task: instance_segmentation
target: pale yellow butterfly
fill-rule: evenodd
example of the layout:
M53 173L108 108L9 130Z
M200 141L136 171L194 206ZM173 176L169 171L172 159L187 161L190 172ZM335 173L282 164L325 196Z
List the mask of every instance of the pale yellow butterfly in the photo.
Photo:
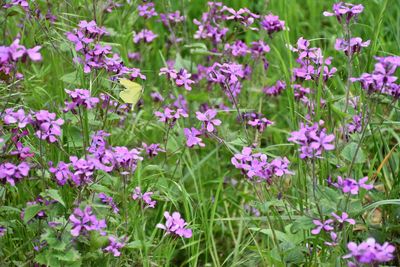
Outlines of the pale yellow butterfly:
M126 90L121 91L119 94L120 98L122 99L124 103L131 104L132 104L132 108L136 105L139 100L141 96L143 91L143 87L139 84L131 81L125 78L120 78L122 79L119 79L120 84L124 86Z

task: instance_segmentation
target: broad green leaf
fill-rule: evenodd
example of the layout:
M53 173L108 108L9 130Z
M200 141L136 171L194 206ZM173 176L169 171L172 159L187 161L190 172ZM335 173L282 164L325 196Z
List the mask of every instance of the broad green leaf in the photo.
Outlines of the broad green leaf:
M341 153L341 156L346 160L350 162L352 162L355 155L354 163L364 163L366 159L365 153L361 147L358 148L358 152L357 150L358 144L353 142L345 146ZM357 155L356 153L357 151Z
M55 200L65 207L66 207L66 205L63 199L59 193L59 191L55 189L48 189L45 194L46 195L53 199L54 200Z
M32 206L27 206L24 211L24 217L23 219L25 223L26 223L36 216L39 211L43 210L43 207L39 205L30 205Z

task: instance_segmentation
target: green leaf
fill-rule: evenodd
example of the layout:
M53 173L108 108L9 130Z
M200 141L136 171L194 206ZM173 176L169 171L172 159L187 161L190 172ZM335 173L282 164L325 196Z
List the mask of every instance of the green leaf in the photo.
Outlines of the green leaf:
M65 207L66 207L66 205L64 201L59 193L59 191L55 189L49 189L45 192L45 196L46 195L48 196L54 200L55 200Z
M39 205L30 205L32 206L28 206L24 211L24 217L23 219L25 223L26 223L36 216L39 211L43 210L43 207Z
M276 230L275 229L273 234L272 229L251 228L248 229L250 230L260 232L264 234L269 236L271 239L274 238L274 234L279 241L284 242L291 244L293 243L291 239L283 232Z
M291 228L292 233L293 232L296 232L300 230L309 230L315 227L315 226L312 221L314 219L304 216L303 216L296 219Z
M77 71L72 71L74 72L68 73L66 74L61 77L60 80L66 83L74 85L80 85L80 83Z
M341 153L341 156L345 159L350 162L352 162L357 150L357 152L357 154L354 160L354 162L355 164L360 163L364 163L366 159L365 153L364 152L361 147L357 149L358 145L357 143L352 142L345 146Z

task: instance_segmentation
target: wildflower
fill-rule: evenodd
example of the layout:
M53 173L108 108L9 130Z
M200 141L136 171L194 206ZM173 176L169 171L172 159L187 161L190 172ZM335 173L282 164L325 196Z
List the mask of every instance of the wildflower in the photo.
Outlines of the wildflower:
M17 123L18 128L20 128L21 129L26 127L26 125L30 124L32 120L31 115L27 114L24 113L26 112L22 109L20 109L15 112L13 112L15 111L11 108L5 110L3 120L6 125L14 124Z
M56 114L54 113L50 113L49 111L45 110L41 110L39 111L34 113L34 120L33 124L37 130L35 134L39 138L43 140L47 140L48 142L53 143L57 141L57 137L61 136L61 130L60 126L64 124L64 120L60 118L56 120Z
M353 225L355 224L355 220L348 217L350 216L345 212L342 212L342 215L340 216L333 212L331 214L337 221L338 222L341 224L345 223L343 222L348 222L349 224Z
M333 221L332 219L329 219L325 221L315 220L313 220L313 223L317 226L310 232L315 235L319 234L321 230L327 231L328 232L333 230L334 229L332 225Z
M86 109L93 109L99 101L99 98L95 97L91 97L90 91L85 89L76 89L72 91L65 89L66 93L71 97L72 102L65 102L66 107L63 112L66 112L71 111L76 114L76 108L78 108L81 106L85 108Z
M16 155L20 158L18 159L24 160L27 158L32 157L35 155L29 151L31 151L31 149L30 147L26 147L20 142L15 142L16 150L10 152L10 155Z
M139 16L143 17L146 19L150 18L154 16L157 16L157 12L155 10L154 6L155 6L153 2L148 2L150 3L145 3L142 5L138 5L138 8Z
M221 120L215 118L217 111L213 109L209 109L204 113L200 112L196 112L196 117L198 120L203 122L203 128L207 130L209 132L213 132L215 128L215 126L219 126L221 124Z
M12 164L12 163L7 162L5 163L0 164L0 180L3 184L8 183L12 186L15 186L16 183L20 181L25 177L27 177L29 172L30 168L29 164L25 162L22 162L17 165Z
M190 91L192 90L191 85L195 82L191 79L191 74L186 70L182 68L177 73L177 71L173 69L168 67L165 67L160 69L159 75L166 75L167 77L168 78L173 80L178 87L185 87L186 90Z
M98 196L102 203L109 205L112 209L115 214L118 214L119 210L117 206L114 202L112 197L108 196L104 193L99 193Z
M334 149L334 145L330 143L334 140L334 134L328 135L326 133L326 129L321 127L324 123L322 120L318 123L316 123L311 126L306 125L301 123L300 127L301 127L299 131L295 131L291 133L291 137L287 140L289 141L301 145L299 149L300 153L300 158L304 159L305 158L313 158L321 155L323 151L330 150Z
M157 116L161 122L163 122L170 125L171 127L175 124L176 120L182 117L188 117L188 115L183 109L179 108L178 108L175 110L171 109L168 107L166 107L163 112L159 111L154 112L155 116Z
M7 230L5 226L1 225L0 226L0 237L4 236L6 234Z
M355 38L351 38L349 43L347 40L345 40L340 38L336 39L335 45L335 49L339 51L343 51L347 56L355 54L360 52L362 47L368 47L370 43L370 40L363 42L362 43L362 39L358 37ZM350 48L350 53L349 51Z
M278 80L274 86L264 88L263 91L266 94L272 96L276 96L280 94L286 87L286 83L280 80Z
M325 11L323 14L325 16L336 16L336 17L340 24L344 18L347 24L349 24L351 19L354 18L356 19L358 15L362 12L364 8L362 4L356 5L348 3L338 2L339 3L334 3L332 9L333 9L333 13Z
M121 147L117 146L119 147L113 147L112 151L115 164L114 168L116 169L120 169L121 173L121 174L126 175L134 172L136 169L138 162L143 160L143 159L140 155L140 151L134 148L133 149L129 149L126 147Z
M106 228L106 222L103 218L103 220L98 220L94 214L93 215L92 209L90 206L86 206L83 210L76 208L73 213L73 214L70 215L69 220L72 224L71 235L75 237L76 237L82 234L85 234L90 231L96 231L100 233L101 235L105 235L105 231L104 233L103 229Z
M374 238L368 238L367 240L357 245L355 242L349 242L347 247L350 253L342 257L346 259L353 258L356 263L350 262L349 265L354 267L366 264L373 266L377 266L381 263L390 261L394 258L393 254L395 250L395 247L387 242L381 245L376 242Z
M201 135L201 132L195 128L193 126L191 129L187 128L184 128L184 134L186 138L186 144L188 147L192 147L196 145L200 145L198 146L203 147L206 145L202 142L202 138L197 137Z
M150 94L150 95L153 101L156 102L163 102L164 100L163 96L158 92L154 91Z
M49 164L50 166L49 171L50 173L54 174L57 184L63 186L68 180L72 178L73 174L70 169L71 164L66 164L66 163L61 161L61 162L58 163L57 167L53 167L53 165L51 161Z
M167 26L167 27L184 21L185 19L186 18L182 15L181 14L179 10L176 11L171 13L163 14L161 12L160 17L161 22L162 20L163 25Z
M142 144L142 148L144 149L146 154L147 154L149 158L152 158L159 154L157 153L159 152L164 152L166 151L162 149L159 144L153 144L147 145L147 144L143 142Z
M166 220L166 221L165 225L161 224L157 224L157 226L155 227L165 230L167 234L174 234L181 237L188 238L192 237L192 230L187 228L187 223L181 218L181 214L178 212L173 212L171 217L170 212L164 212L164 216Z
M156 201L151 199L151 197L153 194L153 192L146 192L142 194L141 189L140 187L136 187L134 192L132 195L132 199L135 200L140 199L144 201L147 205L146 208L154 208L156 204Z
M251 126L255 128L261 133L266 129L268 125L272 125L273 123L272 121L268 120L269 119L262 117L264 118L257 118L253 120L249 120L248 123Z
M330 231L330 236L332 241L330 242L325 241L324 244L328 246L332 246L333 247L338 245L338 238L336 233L332 231L331 233Z
M267 31L271 38L273 33L281 31L285 29L285 23L283 20L279 20L279 17L271 14L264 16L263 20L261 21L261 25L263 29Z
M151 43L158 35L154 34L151 30L143 29L142 31L133 34L133 41L135 44L138 43L143 40L143 41L147 43Z
M361 178L359 181L353 180L355 179L347 178L343 179L340 175L337 178L337 183L333 183L332 185L342 190L343 193L349 193L353 195L355 195L359 193L359 188L363 188L367 190L371 190L374 186L370 184L365 184L368 179L368 177Z
M246 56L249 52L250 54L250 51L248 47L243 41L239 40L238 39L235 43L231 44L225 44L224 50L231 53L233 57Z
M109 236L108 238L109 242L108 246L103 249L103 251L110 253L112 253L115 257L119 257L121 254L120 249L124 247L125 245L125 243L124 242L120 242L113 236Z

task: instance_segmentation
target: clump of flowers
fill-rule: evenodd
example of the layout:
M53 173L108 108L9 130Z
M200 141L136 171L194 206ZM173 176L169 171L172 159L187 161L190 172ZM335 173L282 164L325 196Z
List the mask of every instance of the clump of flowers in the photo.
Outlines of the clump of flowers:
M109 236L108 239L109 243L108 246L103 249L104 252L108 253L112 253L114 257L119 257L121 254L120 250L125 246L125 242L119 242L117 238L113 236Z
M132 195L132 199L135 200L142 200L146 205L145 209L146 208L154 208L157 202L150 197L155 193L149 191L149 192L142 193L141 189L140 187L136 187L133 194Z
M202 132L193 127L189 128L184 128L184 133L186 140L186 145L190 148L195 146L196 145L201 146L199 147L204 147L205 145L200 137L197 137L202 135Z
M177 11L170 13L163 14L162 12L160 15L160 20L162 21L163 25L169 27L185 21L185 16L181 15L180 11L178 9Z
M158 156L158 152L165 152L165 150L160 147L160 144L153 144L147 145L146 143L142 143L142 147L145 152L149 158L154 158L157 154Z
M181 214L178 212L173 212L171 216L169 212L164 212L164 216L166 220L166 224L157 224L157 226L155 227L162 229L166 231L166 234L173 234L181 237L188 238L192 237L192 230L188 228L187 229L187 224L183 218L181 218Z
M153 17L158 15L156 11L155 10L154 6L155 6L153 2L149 2L147 3L143 3L142 5L138 5L138 8L139 16L143 17L146 19Z
M248 47L243 41L239 40L238 40L232 44L225 44L225 48L224 46L225 51L231 54L232 56L237 57L241 57L245 56L250 53L250 49Z
M136 44L140 42L140 41L144 41L146 43L150 43L159 35L154 34L151 30L144 29L137 33L134 33L133 36L133 42Z
M217 112L215 109L208 109L207 111L203 113L198 111L197 113L196 111L196 118L203 123L202 125L202 129L205 130L210 133L214 131L215 130L215 126L217 126L221 125L221 120L217 119L215 119Z
M371 74L369 73L364 73L358 78L350 78L350 81L355 82L360 82L362 88L370 94L375 93L380 93L392 96L395 100L400 98L400 86L396 82L398 78L395 74L397 69L400 65L400 56L390 56L388 57L376 57L377 62L374 70Z
M286 87L286 83L284 81L278 80L275 85L269 87L265 87L263 90L263 92L267 95L272 96L276 96L280 94Z
M357 18L357 17L364 9L363 5L359 4L360 5L356 5L349 3L348 3L339 2L332 5L333 12L334 13L325 11L323 14L325 16L336 16L337 19L339 23L342 23L343 21L347 24L349 24L352 18Z
M178 87L184 87L186 90L191 91L192 89L191 84L195 83L191 78L191 74L186 70L185 69L181 69L177 71L168 67L165 67L160 69L160 71L159 75L166 75L168 79L169 79L173 80Z
M264 117L259 117L261 118L256 118L248 120L248 125L252 126L252 127L257 129L260 133L264 132L267 127L268 126L273 124L273 122Z
M351 38L350 41L343 39L340 38L336 39L335 45L335 49L339 51L342 51L348 56L355 54L360 52L362 47L368 47L370 43L370 40L363 42L361 38L357 37L355 38Z
M53 143L57 141L57 137L61 136L61 128L60 126L64 124L64 120L60 118L56 120L56 114L54 113L50 113L49 111L45 110L41 110L39 111L34 113L33 120L33 124L37 130L35 134L39 138L43 140L45 140L51 143Z
M103 203L110 206L114 213L117 214L119 213L119 210L112 197L108 196L104 193L99 193L98 196L102 203Z
M351 178L343 178L340 176L337 177L337 181L336 183L332 183L333 186L339 189L344 193L348 193L352 195L357 195L359 192L360 188L362 188L366 190L370 190L374 188L372 184L366 184L367 180L368 182L368 177L364 177L357 181Z
M281 31L285 29L285 23L283 20L279 20L279 16L276 16L272 14L271 14L264 16L262 21L261 22L261 27L268 32L268 33L271 38L273 33Z
M158 111L154 112L155 116L159 118L159 121L163 122L171 127L173 127L175 124L176 120L177 120L182 117L188 117L188 115L184 110L180 108L174 109L168 108L170 107L165 107L163 111Z
M362 242L363 243L358 244L354 242L350 242L346 245L350 253L344 256L343 258L348 259L353 259L355 262L349 262L347 266L355 267L367 264L371 266L377 266L385 262L391 261L394 257L395 246L392 245L387 242L381 245L373 238L368 238L367 240Z
M101 235L105 235L104 229L106 228L106 222L104 219L100 220L94 215L91 206L86 206L83 210L76 208L71 216L70 214L69 220L72 224L71 235L75 237L86 234L91 231L98 231Z
M325 122L321 121L318 123L314 123L313 125L309 125L302 123L300 125L300 130L292 132L288 140L289 141L300 145L299 151L301 159L320 157L324 151L332 150L335 148L332 143L336 137L332 134L327 134L326 128L322 128Z
M17 71L17 63L21 62L25 63L28 58L34 62L42 61L42 57L39 51L41 48L41 46L37 46L28 49L24 46L20 44L20 38L16 38L10 46L0 46L0 74L3 74L4 78L7 81L14 77L17 79L22 79L23 75Z
M241 153L237 153L231 158L231 162L236 168L241 170L243 174L245 174L249 180L257 182L265 181L270 184L273 182L273 177L281 177L286 174L291 175L294 173L289 170L290 161L286 158L276 158L270 162L267 161L268 157L264 154L260 153L253 153L252 148L248 147L244 147Z
M0 181L3 185L7 183L13 186L24 178L28 176L30 168L29 164L25 162L22 162L16 165L12 163L8 162L0 164Z
M64 110L64 112L72 111L75 115L76 113L76 109L80 107L81 106L85 108L86 109L93 109L99 101L99 98L95 97L91 97L91 94L89 90L83 89L76 89L72 91L66 89L65 91L69 96L71 100L71 102L65 102L66 107Z

